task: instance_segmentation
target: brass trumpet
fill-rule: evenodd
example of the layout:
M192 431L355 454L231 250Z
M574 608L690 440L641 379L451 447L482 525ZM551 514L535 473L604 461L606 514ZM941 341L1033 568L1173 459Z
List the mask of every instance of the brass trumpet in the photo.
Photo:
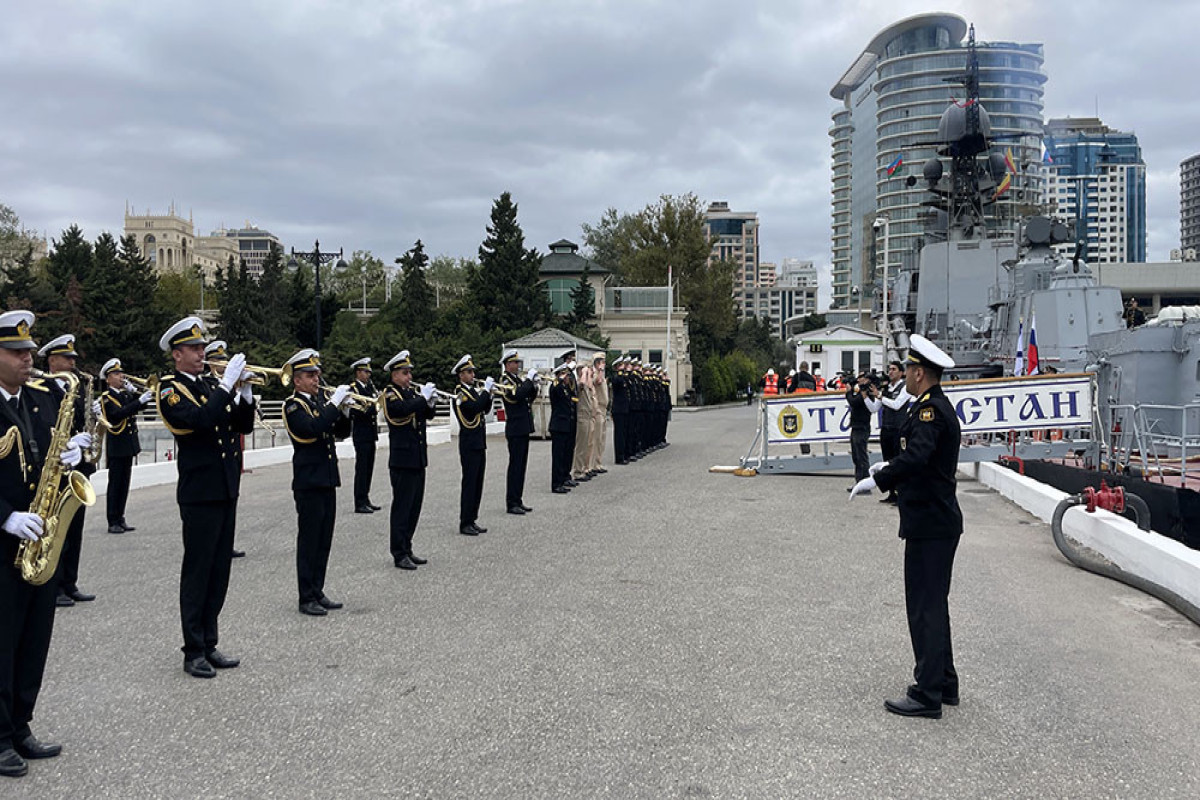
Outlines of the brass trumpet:
M351 408L358 411L367 411L380 408L385 404L385 394L382 392L375 397L371 397L351 392L347 396L346 402L348 402ZM325 394L327 402L335 387L325 384L321 384L318 389Z
M156 374L143 378L126 374L125 380L145 391L157 392L159 385L159 378Z
M275 368L246 364L245 369L254 374L244 382L253 385L265 385L268 376L277 378L281 385L286 387L290 385L292 376L292 368L290 364L280 368ZM227 365L228 361L214 361L205 359L202 363L213 368L223 370Z

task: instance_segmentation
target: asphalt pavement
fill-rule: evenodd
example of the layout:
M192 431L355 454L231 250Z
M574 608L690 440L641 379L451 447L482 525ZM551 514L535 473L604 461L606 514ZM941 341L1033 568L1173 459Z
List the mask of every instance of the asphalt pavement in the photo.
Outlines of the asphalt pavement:
M706 471L713 464L735 464L753 439L755 411L745 407L675 416L668 448L630 466L616 466L565 496L549 493L549 442L532 443L524 518L504 514L505 441L491 437L479 538L457 534L459 471L456 445L431 448L425 508L414 549L430 563L415 572L396 570L387 550L387 451L380 451L372 498L386 510L369 516L352 514L352 462L343 461L338 517L326 593L347 606L321 619L298 614L295 581L295 517L288 464L244 476L237 545L249 554L235 562L219 647L243 663L207 681L182 672L177 588L182 549L174 486L137 490L126 514L136 533L105 534L102 507L90 510L79 584L99 599L59 612L34 731L65 746L61 757L31 763L28 777L0 782L2 797L498 797L1164 798L1200 796L1200 629L1148 595L1074 568L1056 552L1047 526L977 483L959 483L967 532L958 551L951 609L963 703L936 721L885 714L883 699L901 695L911 676L895 510L872 499L847 500L848 476L740 478Z

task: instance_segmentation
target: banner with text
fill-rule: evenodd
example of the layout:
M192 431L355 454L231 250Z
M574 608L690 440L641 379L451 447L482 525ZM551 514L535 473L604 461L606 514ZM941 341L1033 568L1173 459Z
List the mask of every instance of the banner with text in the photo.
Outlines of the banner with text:
M959 418L963 435L1054 428L1075 428L1091 426L1092 382L1090 375L1057 375L1020 378L1004 378L943 384L943 389ZM850 433L850 409L843 393L818 393L765 399L766 439L771 444L847 441ZM872 434L878 433L879 414L872 414Z

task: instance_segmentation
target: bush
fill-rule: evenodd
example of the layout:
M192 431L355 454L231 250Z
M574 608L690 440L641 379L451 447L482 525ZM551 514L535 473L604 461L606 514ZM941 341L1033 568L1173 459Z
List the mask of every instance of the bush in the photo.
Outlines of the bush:
M733 377L722 356L712 356L704 364L701 370L699 383L704 403L713 404L724 402L733 398L736 391Z

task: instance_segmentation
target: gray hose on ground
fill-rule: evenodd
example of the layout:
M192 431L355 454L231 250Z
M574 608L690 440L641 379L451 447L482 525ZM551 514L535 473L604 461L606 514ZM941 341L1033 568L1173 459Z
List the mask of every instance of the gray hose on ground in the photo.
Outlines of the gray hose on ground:
M1111 562L1067 539L1062 530L1062 521L1068 509L1086 503L1082 494L1076 494L1063 499L1055 509L1051 524L1054 542L1062 554L1077 567L1126 584L1161 600L1177 610L1194 623L1200 626L1200 608L1172 591L1140 576L1127 572ZM1150 517L1147 504L1142 498L1126 493L1125 503L1134 509L1138 526L1141 530L1148 531Z

